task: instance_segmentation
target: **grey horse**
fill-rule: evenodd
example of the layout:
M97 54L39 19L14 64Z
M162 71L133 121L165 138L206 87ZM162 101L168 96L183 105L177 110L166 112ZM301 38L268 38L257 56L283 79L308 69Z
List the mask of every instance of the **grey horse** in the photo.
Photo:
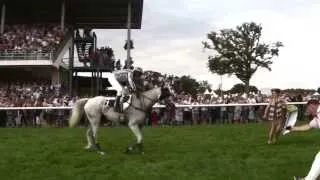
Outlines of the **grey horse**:
M95 149L98 153L103 155L106 154L102 151L98 142L97 135L98 129L103 115L107 120L114 122L127 122L129 127L137 138L137 142L133 146L129 146L126 150L126 152L130 152L137 151L143 154L143 145L142 126L144 125L144 121L149 110L156 102L164 100L166 102L167 98L171 95L170 89L162 87L158 87L147 91L142 92L138 98L134 93L132 96L128 108L122 113L115 112L113 106L109 106L108 103L110 98L102 96L98 96L91 98L83 98L76 101L72 109L72 113L69 122L69 127L75 127L82 117L84 112L89 122L89 124L86 135L88 144L84 149Z

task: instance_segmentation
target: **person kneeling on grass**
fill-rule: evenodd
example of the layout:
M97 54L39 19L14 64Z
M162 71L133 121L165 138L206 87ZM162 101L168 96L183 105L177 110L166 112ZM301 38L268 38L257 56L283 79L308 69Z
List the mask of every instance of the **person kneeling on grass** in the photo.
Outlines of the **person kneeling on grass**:
M306 177L302 177L304 178L294 176L294 180L315 180L319 177L320 173L320 150L316 155L308 174Z
M288 106L287 104L287 118L286 122L283 127L283 135L285 135L289 133L291 131L286 129L287 126L294 126L296 123L298 115L298 110L297 106L289 104Z
M310 100L309 102L308 100L306 111L307 114L312 116L313 118L309 123L299 126L292 127L290 126L286 127L287 130L296 131L308 131L312 129L319 129L320 127L320 104L318 100ZM320 174L320 150L315 157L310 170L307 176L302 178L300 177L294 177L294 180L316 180Z
M320 104L318 100L309 100L307 103L306 111L307 115L311 115L313 118L309 123L299 126L288 126L287 125L286 130L295 131L308 131L312 129L319 129L320 127Z

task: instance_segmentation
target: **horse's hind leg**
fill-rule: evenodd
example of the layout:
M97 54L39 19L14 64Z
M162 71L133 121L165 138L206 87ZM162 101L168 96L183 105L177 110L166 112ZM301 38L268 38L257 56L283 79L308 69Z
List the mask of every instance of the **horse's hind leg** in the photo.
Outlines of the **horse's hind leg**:
M97 147L98 143L99 145L97 136L98 126L97 125L93 125L92 128L92 136L94 140L94 143ZM99 148L98 146L97 148Z
M102 155L106 154L101 150L100 144L98 142L98 127L99 129L100 119L102 117L95 117L95 119L96 121L92 123L91 122L92 134L93 144L95 149Z
M93 134L91 126L89 125L87 129L86 135L87 137L87 141L88 143L86 147L84 148L87 149L91 149L93 146L94 141L93 143L94 139L93 138Z
M89 141L89 138L92 139L91 143L92 147L100 154L102 155L106 154L102 151L99 143L97 143L97 135L99 124L100 124L101 116L96 115L94 114L88 113L87 116L88 119L90 124L90 131L86 131L90 133L86 135Z
M99 154L103 155L106 153L102 151L99 143L98 142L97 135L98 129L98 125L94 125L92 126L93 136L94 142L95 146L94 144L96 150L97 150Z

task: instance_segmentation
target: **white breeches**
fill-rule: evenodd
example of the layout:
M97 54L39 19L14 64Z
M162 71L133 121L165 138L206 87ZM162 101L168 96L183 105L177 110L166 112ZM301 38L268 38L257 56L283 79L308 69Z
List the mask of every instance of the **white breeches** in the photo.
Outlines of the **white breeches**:
M286 122L286 126L294 126L296 124L298 113L298 111L294 111L296 112L292 112L290 113Z
M318 152L315 157L311 167L308 174L305 178L305 180L315 180L319 177L320 173L320 152Z
M122 93L123 89L123 88L120 84L116 79L115 76L112 76L108 78L108 80L114 89L115 88L117 91L117 96L121 96L123 92Z
M134 86L133 80L130 74L128 77L128 81L131 87L134 91L136 90L135 85Z

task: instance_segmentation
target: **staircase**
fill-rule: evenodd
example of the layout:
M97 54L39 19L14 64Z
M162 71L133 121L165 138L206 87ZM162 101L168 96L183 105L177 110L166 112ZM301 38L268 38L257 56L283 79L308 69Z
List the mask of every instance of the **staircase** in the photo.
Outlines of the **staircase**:
M53 58L53 66L57 67L58 69L61 64L63 60L63 57L67 51L68 51L72 44L72 41L73 31L69 31L66 35L63 41L61 42L59 47L56 52Z
M85 66L89 66L86 64L91 62L90 61L89 57L92 52L93 54L94 46L94 40L92 39L77 39L76 41L75 39L75 44L78 56L79 61L83 63L84 63Z
M90 61L91 63L90 57L91 53L94 53L94 49L96 48L97 37L95 35L92 37L84 37L76 36L74 40L74 44L76 52L75 56L74 57L74 66L87 66L88 62L90 67ZM64 56L69 50L72 45L72 42L74 33L75 32L71 31L66 34L64 41L60 43L60 45L54 56L53 66L57 67L58 69L60 65L61 66L67 69L69 68L68 63L69 65L69 58L64 58Z

